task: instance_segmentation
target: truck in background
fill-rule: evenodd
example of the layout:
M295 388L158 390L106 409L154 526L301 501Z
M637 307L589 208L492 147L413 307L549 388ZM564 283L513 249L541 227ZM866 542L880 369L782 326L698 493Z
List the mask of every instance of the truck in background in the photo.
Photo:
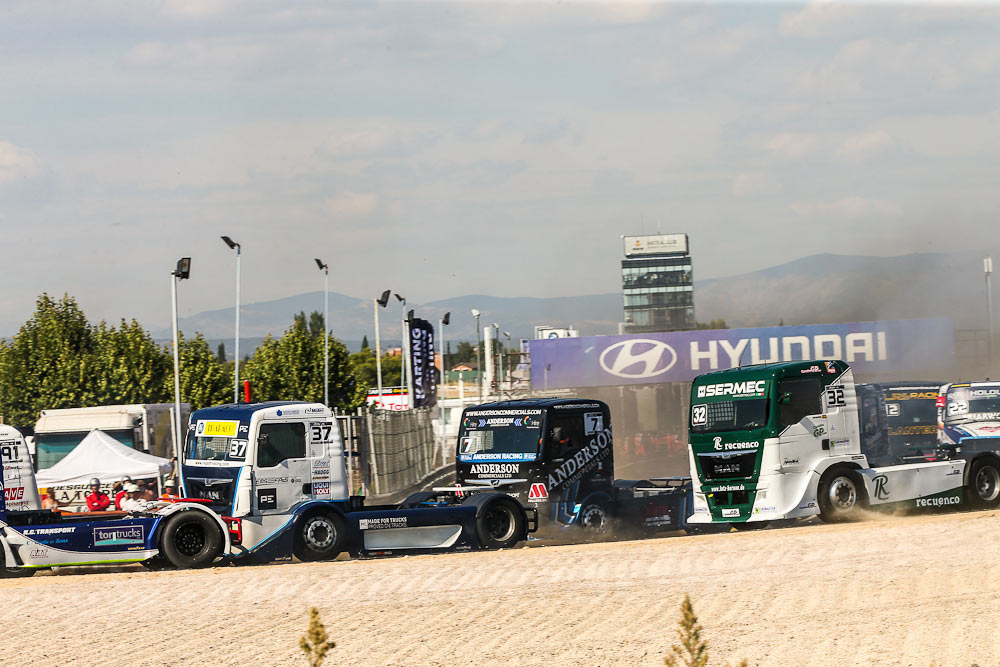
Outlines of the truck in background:
M968 437L958 445L940 447L932 457L902 457L889 465L871 466L861 435L857 390L851 369L845 362L824 360L749 366L699 376L692 383L689 456L694 488L692 523L728 522L738 527L760 527L771 521L819 515L826 522L854 518L861 509L943 508L963 504L979 507L993 507L1000 503L1000 459L994 451L996 444L988 439Z
M486 403L466 408L461 418L456 451L456 479L460 492L472 494L497 488L538 509L540 525L539 534L548 537L566 536L567 531L582 531L583 537L617 534L638 534L684 528L690 505L690 483L686 478L658 478L643 480L616 480L614 474L613 441L609 406L593 399L539 398ZM443 503L441 495L455 490L449 486L411 497L412 502Z
M92 430L99 429L129 447L165 458L173 458L173 403L157 404L131 404L43 410L34 428L33 438L30 443L36 471L50 468L67 454ZM190 404L181 403L181 423L186 423L191 410Z
M912 457L933 456L938 444L938 421L937 398L942 382L903 382L856 385L861 425L862 447L866 452L870 466L887 465Z
M25 440L20 432L12 426L0 424L0 467L2 471L0 478L0 484L3 488L3 498L7 509L16 511L35 510L41 509L40 499L34 477L31 459Z
M939 445L947 447L961 445L969 441L990 441L995 443L993 446L1000 450L1000 382L969 382L946 384L940 387L937 399L938 435Z

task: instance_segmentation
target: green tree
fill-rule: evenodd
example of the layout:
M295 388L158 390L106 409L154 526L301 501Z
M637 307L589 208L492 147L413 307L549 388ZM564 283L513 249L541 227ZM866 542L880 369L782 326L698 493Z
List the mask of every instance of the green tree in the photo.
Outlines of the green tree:
M188 340L181 334L179 338L180 389L182 402L188 402L195 409L232 402L232 395L234 379L231 365L220 362L201 333L197 333L193 339ZM171 372L166 379L167 394L172 397L174 392L172 369L171 364Z
M216 355L218 359L221 363L225 363L226 359L225 344L221 342L218 345Z
M93 352L95 347L94 332L76 301L67 294L58 301L44 293L37 299L35 312L10 341L0 341L0 409L6 422L18 426L33 426L41 409L73 407L88 404L92 389Z
M449 365L453 366L459 363L463 363L477 361L477 350L475 345L468 342L462 341L457 343L457 346L454 352L449 354Z
M92 357L89 361L91 382L87 392L90 396L86 404L98 405L105 404L156 403L169 401L172 395L164 381L172 376L172 360L168 351L155 343L150 335L134 318L130 323L123 320L118 328L108 326L104 321L93 330L94 344Z
M278 340L268 335L241 371L241 376L250 381L256 395L261 400L297 400L322 402L324 395L323 388L324 350L322 337L311 332L303 312L295 316L292 326ZM331 406L346 410L353 409L363 402L367 387L359 385L350 367L348 348L339 340L329 335L329 393ZM321 319L318 332L322 332Z
M367 337L367 335L364 335L362 341L361 345L361 349L364 350L369 348L369 343Z

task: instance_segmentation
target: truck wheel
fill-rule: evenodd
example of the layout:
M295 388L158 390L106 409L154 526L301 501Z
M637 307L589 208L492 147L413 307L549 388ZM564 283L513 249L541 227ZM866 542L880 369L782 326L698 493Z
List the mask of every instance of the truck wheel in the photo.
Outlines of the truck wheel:
M341 552L346 530L346 525L342 517L336 513L315 512L306 515L296 522L293 544L293 553L299 560L308 562L334 559Z
M476 518L476 527L481 546L486 549L500 549L513 547L525 537L525 519L523 510L513 499L506 497L495 497L481 506Z
M160 534L160 554L172 565L180 569L205 567L213 562L222 549L223 539L220 528L210 516L199 510L188 510L169 516L165 521Z
M859 510L864 506L864 490L860 479L857 474L850 470L840 469L826 476L820 481L818 493L818 501L821 519L825 522L838 522L857 519Z
M968 478L968 483L966 489L966 500L972 506L978 508L991 508L1000 504L1000 472L995 461L988 459L979 459L973 462Z
M611 518L610 513L604 504L598 501L589 501L581 508L578 518L578 522L581 529L590 536L602 536L611 532Z

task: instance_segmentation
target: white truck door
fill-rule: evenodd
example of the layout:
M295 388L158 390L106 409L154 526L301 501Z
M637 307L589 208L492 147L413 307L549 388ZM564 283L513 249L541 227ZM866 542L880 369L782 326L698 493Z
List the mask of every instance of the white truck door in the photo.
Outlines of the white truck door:
M342 441L338 423L335 417L310 420L309 425L311 496L318 500L341 500L347 497Z
M289 512L294 506L310 498L311 473L308 443L307 423L302 421L269 421L259 424L256 458L254 462L254 488L253 503L255 511L260 514L280 514Z
M795 471L811 469L817 460L828 455L823 448L823 441L829 439L827 421L822 402L822 385L818 377L795 378L782 379L778 386L778 405L781 430L779 437L779 463L783 469Z

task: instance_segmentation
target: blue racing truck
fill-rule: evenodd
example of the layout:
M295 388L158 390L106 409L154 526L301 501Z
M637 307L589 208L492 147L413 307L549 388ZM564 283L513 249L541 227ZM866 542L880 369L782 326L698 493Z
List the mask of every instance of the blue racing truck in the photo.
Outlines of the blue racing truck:
M37 509L9 511L0 493L0 575L30 574L39 569L57 566L139 562L153 568L206 566L218 561L256 563L296 558L305 561L329 560L346 551L355 557L515 547L537 528L537 513L507 494L496 492L462 498L447 507L365 506L363 496L348 496L342 441L338 425L330 410L321 404L294 401L227 405L195 411L191 417L181 470L186 498L150 501L139 511L72 513Z

